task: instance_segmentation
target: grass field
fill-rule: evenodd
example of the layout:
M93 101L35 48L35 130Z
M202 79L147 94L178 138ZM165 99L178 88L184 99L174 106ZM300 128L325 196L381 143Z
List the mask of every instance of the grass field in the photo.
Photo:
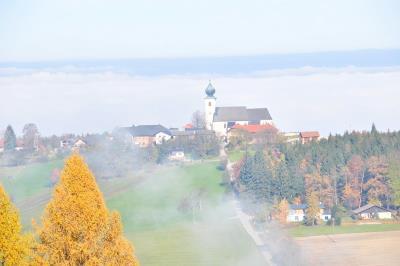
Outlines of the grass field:
M295 237L302 237L322 235L341 234L359 233L374 232L393 231L400 230L400 224L365 224L359 225L353 224L355 225L350 225L336 226L334 227L322 225L320 226L308 226L300 225L289 229L289 234Z
M137 255L143 265L264 265L264 261L253 242L244 230L238 219L234 219L235 213L224 192L225 188L220 185L221 172L216 169L218 162L205 162L184 166L155 167L139 176L99 181L99 185L107 201L107 205L110 210L119 210L124 226L124 234L134 243ZM39 218L51 195L51 190L49 186L49 178L53 169L62 167L62 161L55 161L50 163L34 164L24 167L6 168L0 169L0 182L4 184L7 191L13 198L21 212L22 220L27 230L31 229L30 222L31 218ZM177 208L184 198L189 198L200 193L201 211L198 207L194 212L184 213Z
M301 250L301 258L297 260L303 262L296 265L324 265L328 266L347 265L357 265L370 266L383 265L387 266L394 265L399 265L400 257L398 250L400 243L400 231L394 231L392 232L378 232L351 234L340 234L325 236L316 236L296 238L296 242Z
M240 160L244 157L245 153L244 151L235 149L236 150L230 151L228 153L228 158L230 162L236 162Z

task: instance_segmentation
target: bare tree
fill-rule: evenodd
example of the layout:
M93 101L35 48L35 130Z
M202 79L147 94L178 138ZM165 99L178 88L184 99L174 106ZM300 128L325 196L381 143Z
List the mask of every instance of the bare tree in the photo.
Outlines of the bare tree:
M36 124L30 123L28 124L26 124L23 129L23 138L24 148L30 150L37 150L38 148L39 136L39 132L37 127Z
M204 113L198 110L192 114L192 123L193 127L198 128L205 128L205 117Z

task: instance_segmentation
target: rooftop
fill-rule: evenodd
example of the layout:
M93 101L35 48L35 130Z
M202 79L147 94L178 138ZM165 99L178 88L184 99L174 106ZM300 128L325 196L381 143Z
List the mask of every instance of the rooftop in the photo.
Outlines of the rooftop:
M267 108L253 108L249 109L244 106L231 106L229 107L216 107L214 118L214 122L221 122L244 121L252 121L257 122L261 120L272 120L271 116Z

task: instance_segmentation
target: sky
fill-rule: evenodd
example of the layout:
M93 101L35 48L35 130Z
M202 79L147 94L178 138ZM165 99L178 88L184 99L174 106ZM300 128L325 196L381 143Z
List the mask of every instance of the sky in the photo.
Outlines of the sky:
M38 0L34 1L18 0L1 0L0 5L0 62L19 61L63 60L158 57L188 57L293 53L371 49L400 49L399 23L400 2L396 0L341 0L331 1L309 0L295 1L279 0L204 0L200 1L178 0L148 0L144 1L110 0Z
M318 130L325 136L331 133L342 133L346 130L368 130L374 121L380 130L400 130L400 89L400 1L342 0L331 1L309 0L295 1L275 0L219 1L159 0L136 1L114 0L38 0L34 1L2 0L0 7L0 131L10 123L20 135L24 123L35 122L43 135L110 131L117 126L128 126L134 124L163 124L168 127L179 127L188 122L193 112L203 107L204 88L211 79L217 90L218 106L237 105L268 108L277 126L283 131Z

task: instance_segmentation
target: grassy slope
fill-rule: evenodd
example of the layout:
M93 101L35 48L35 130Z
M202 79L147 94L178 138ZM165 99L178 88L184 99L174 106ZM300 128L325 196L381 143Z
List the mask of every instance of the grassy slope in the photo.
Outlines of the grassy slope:
M125 228L124 233L134 244L138 255L143 265L263 265L263 259L237 219L229 219L234 216L233 208L229 204L218 207L224 196L224 188L219 185L221 172L216 170L217 162L207 162L183 167L167 167L156 170L144 177L140 182L131 177L115 180L101 181L100 186L105 195L109 209L118 210L121 214ZM8 168L0 168L0 181L17 204L21 211L22 220L26 228L30 229L30 219L39 217L51 194L51 190L48 186L49 178L53 169L62 167L62 161L55 161L47 163L29 165L24 167ZM178 211L177 207L182 198L200 190L205 191L202 202L203 210L193 214L184 214Z
M321 235L336 234L360 233L369 232L374 232L389 231L400 230L400 224L365 224L363 225L348 225L331 227L329 226L316 226L314 227L301 225L288 229L291 236L297 237L301 237Z
M143 265L246 265L250 263L254 265L262 265L263 261L253 244L237 220L228 218L234 216L230 204L220 208L211 208L219 204L222 198L224 188L219 185L221 173L216 170L217 163L203 163L181 168L174 168L156 172L143 183L120 195L109 200L108 204L111 209L118 209L121 213L125 227L124 231L128 238L132 239L136 246L138 255ZM184 214L176 210L182 198L200 189L205 192L203 202L203 212L194 214L195 220L191 214Z
M46 193L50 190L49 186L50 178L53 169L58 168L60 169L63 165L63 160L57 160L46 163L37 163L26 166L0 168L0 181L4 186L8 193L13 197L16 202L22 201L31 196L36 195L40 193Z

